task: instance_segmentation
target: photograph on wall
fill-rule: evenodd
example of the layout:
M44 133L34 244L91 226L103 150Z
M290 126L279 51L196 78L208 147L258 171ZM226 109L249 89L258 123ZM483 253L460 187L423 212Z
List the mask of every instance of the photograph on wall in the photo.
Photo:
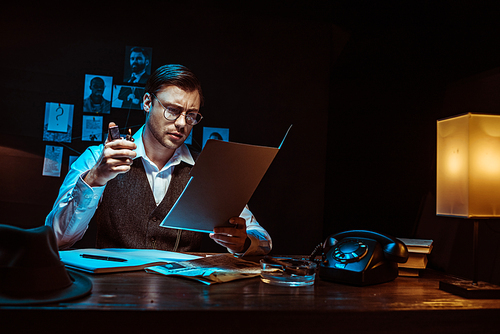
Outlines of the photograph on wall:
M88 116L84 115L82 123L82 141L95 141L102 142L103 122L103 116Z
M112 84L113 78L108 76L102 76L86 74L85 77L84 89L83 112L87 113L110 114L111 104Z
M74 105L51 102L46 102L44 124L43 141L66 142L71 143L72 129Z
M46 145L42 175L45 176L59 177L61 172L61 168L63 153L63 146L58 146Z
M151 68L152 48L146 47L131 46L127 46L126 49L124 67L124 82L134 84L142 84L144 85L151 74Z
M112 108L120 108L129 110L132 109L138 110L142 110L143 97L145 93L145 88L133 86L113 85L113 95Z
M229 130L230 129L226 128L225 128L203 127L203 147L204 147L208 139L213 139L225 141L229 141Z

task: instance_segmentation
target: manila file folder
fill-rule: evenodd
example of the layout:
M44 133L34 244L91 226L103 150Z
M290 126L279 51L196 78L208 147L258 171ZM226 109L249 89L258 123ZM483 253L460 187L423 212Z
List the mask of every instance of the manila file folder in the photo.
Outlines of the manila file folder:
M191 177L183 192L160 225L164 227L211 233L215 226L234 226L228 223L229 218L239 216L255 190L278 152L279 148L266 147L215 140L208 140L191 171Z

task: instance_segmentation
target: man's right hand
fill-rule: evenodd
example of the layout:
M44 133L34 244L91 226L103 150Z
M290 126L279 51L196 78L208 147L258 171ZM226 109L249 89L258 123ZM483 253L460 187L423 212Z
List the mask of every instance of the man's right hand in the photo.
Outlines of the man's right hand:
M90 187L103 186L110 180L114 178L119 174L128 172L136 155L135 150L137 146L134 142L123 139L115 139L112 142L108 132L108 137L104 145L104 148L100 157L93 168L87 174L84 180ZM115 122L110 122L108 127L115 126Z

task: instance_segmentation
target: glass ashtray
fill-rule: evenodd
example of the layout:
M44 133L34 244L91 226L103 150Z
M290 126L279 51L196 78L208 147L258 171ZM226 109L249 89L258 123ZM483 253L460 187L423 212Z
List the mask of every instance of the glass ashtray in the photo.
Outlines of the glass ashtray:
M262 282L274 285L293 287L297 287L313 285L315 280L316 270L317 265L312 261L266 257L260 261L261 269L261 278Z

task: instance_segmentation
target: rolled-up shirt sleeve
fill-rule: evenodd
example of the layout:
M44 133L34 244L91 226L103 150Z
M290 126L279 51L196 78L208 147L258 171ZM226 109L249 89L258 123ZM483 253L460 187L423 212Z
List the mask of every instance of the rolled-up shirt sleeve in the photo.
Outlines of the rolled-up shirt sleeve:
M84 179L86 175L96 162L100 154L99 148L88 149L75 161L67 175L60 189L58 197L50 213L46 218L45 225L51 226L55 234L59 248L64 249L71 247L76 242L82 238L85 233L98 205L103 192L106 186L98 187L91 187L85 183Z
M57 241L59 249L67 249L83 237L94 214L100 202L105 186L99 187L90 187L84 180L87 173L97 162L101 154L104 145L90 147L74 162L63 183L60 189L58 197L51 211L46 219L45 224L53 228ZM246 220L246 229L247 235L250 240L250 245L244 253L238 254L234 254L239 256L248 255L264 255L270 252L272 248L272 241L270 236L266 230L258 223L248 206L245 207L239 216Z

